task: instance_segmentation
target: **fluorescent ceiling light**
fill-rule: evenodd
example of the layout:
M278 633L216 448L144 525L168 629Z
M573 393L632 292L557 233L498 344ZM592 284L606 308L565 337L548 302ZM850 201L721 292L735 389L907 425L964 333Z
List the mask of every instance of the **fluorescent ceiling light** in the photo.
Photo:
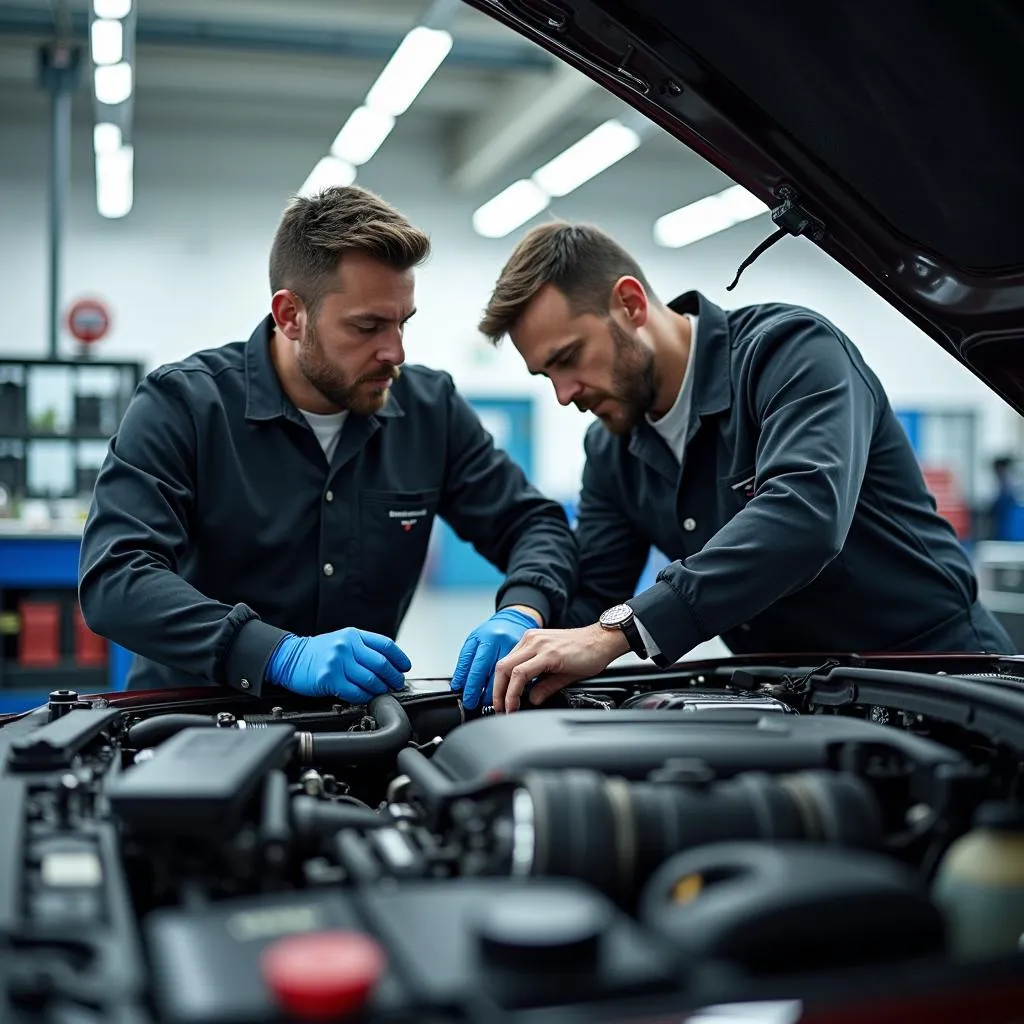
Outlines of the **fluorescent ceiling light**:
M680 248L767 212L768 207L740 185L735 185L719 193L704 198L658 218L654 226L654 239L658 245L670 248Z
M356 168L346 161L333 156L326 156L317 163L299 191L299 196L310 197L329 187L336 186L346 186L353 183L356 176Z
M533 173L532 180L554 198L564 196L631 153L640 145L641 139L637 132L615 119L611 119L601 125Z
M96 154L97 209L101 216L112 219L123 217L131 210L133 203L133 147L130 144L112 152Z
M452 47L452 35L445 31L418 26L407 34L392 56L367 94L365 105L396 118L406 111L446 57Z
M514 183L476 210L473 216L473 225L478 234L491 238L503 237L547 207L551 197L531 180L522 179Z
M131 9L131 0L93 0L93 10L96 17L108 19L121 19L127 16Z
M330 151L332 155L353 165L358 166L368 161L375 153L394 127L395 118L389 114L364 106L354 110L330 147Z
M96 67L94 71L94 85L96 98L99 102L110 105L114 105L124 102L131 96L133 84L132 66L124 61L116 64Z
M123 27L121 21L106 19L97 19L92 22L90 29L91 47L93 62L98 65L113 65L121 61L123 56Z
M122 130L117 124L106 122L99 122L94 127L94 150L97 155L114 152L122 147Z

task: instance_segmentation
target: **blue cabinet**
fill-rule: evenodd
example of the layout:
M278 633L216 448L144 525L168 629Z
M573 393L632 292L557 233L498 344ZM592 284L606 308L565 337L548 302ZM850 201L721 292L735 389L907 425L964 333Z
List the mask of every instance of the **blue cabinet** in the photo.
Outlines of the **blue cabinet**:
M105 665L82 664L68 649L74 647L75 621L80 537L70 534L44 534L0 536L0 613L3 623L0 653L0 713L18 712L44 703L50 690L56 688L72 688L84 693L123 690L132 655L116 645L106 644ZM55 664L25 664L18 654L23 639L20 632L27 627L21 620L22 602L40 595L46 598L44 603L58 607L62 622L60 630L63 641L60 660Z

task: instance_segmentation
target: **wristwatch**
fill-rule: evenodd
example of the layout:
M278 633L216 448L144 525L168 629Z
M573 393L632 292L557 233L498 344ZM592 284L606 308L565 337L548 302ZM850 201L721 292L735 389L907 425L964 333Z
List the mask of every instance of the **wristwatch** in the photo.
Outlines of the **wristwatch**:
M600 615L599 623L602 628L611 631L619 631L623 633L633 653L644 659L648 658L648 653L636 623L634 609L627 604L621 603L608 608Z

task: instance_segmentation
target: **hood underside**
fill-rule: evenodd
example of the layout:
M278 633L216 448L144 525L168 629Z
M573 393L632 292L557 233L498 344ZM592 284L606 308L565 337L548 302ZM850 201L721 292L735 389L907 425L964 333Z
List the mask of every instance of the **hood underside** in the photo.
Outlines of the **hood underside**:
M795 0L465 0L566 60L630 104L770 205L777 226L816 243L947 349L1018 411L1024 413L1024 122L1020 63L1024 55L1024 5L996 0L954 4L938 0L839 0L826 4Z

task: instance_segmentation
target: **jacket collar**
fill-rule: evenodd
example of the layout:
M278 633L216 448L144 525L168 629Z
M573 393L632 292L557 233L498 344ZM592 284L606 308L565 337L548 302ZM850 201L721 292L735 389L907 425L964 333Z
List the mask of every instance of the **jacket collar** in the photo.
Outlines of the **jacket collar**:
M698 343L694 349L692 401L686 438L687 445L697 431L699 418L724 411L732 404L732 388L730 374L730 339L728 323L723 310L695 290L676 297L667 305L678 314L692 313L698 316ZM661 437L643 418L631 431L628 451L671 481L679 478L680 466Z
M730 371L730 354L731 340L728 322L725 311L695 290L679 296L668 303L669 308L678 314L690 313L698 316L699 343L694 352L693 411L702 416L721 412L730 407L732 400L732 389Z
M245 361L246 404L245 411L246 419L252 421L265 421L283 417L302 424L306 422L297 408L284 392L272 361L270 343L274 328L273 316L268 315L257 327L246 344ZM392 391L385 406L368 418L385 419L404 416L404 411Z

